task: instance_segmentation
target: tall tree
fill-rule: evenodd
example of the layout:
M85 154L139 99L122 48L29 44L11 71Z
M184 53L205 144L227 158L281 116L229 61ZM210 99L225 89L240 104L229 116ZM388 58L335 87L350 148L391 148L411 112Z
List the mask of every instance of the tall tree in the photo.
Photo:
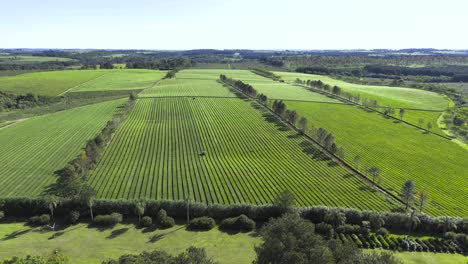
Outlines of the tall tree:
M402 120L405 113L405 109L404 108L400 108L399 112L400 120Z
M137 202L135 205L135 206L134 210L136 215L137 215L139 219L139 223L141 222L141 218L144 214L145 210L145 204L142 202Z
M329 224L331 224L334 228L338 228L337 227L345 224L346 220L345 214L339 210L335 209L328 209L324 217L324 221Z
M305 133L305 132L307 129L307 119L304 117L302 117L299 119L298 126L301 133Z
M423 190L417 193L418 203L419 209L422 214L422 212L425 205L426 205L429 198L429 196L427 192Z
M375 183L375 182L378 178L381 172L382 171L378 168L379 167L373 166L368 169L368 173L371 175L373 183Z
M296 201L294 195L288 190L284 190L276 196L272 204L279 208L282 213L286 213L294 211L295 205L296 205Z
M415 201L414 197L416 193L416 187L413 181L411 180L406 180L402 186L401 191L401 196L405 204L405 209L407 210L410 205Z
M438 228L442 230L442 233L444 237L448 231L456 230L457 228L457 226L453 218L447 217L449 216L443 216L445 217L438 218Z
M411 231L415 229L421 222L419 218L416 214L416 211L414 210L412 210L407 219L408 219L408 225L409 229L408 236L411 232Z

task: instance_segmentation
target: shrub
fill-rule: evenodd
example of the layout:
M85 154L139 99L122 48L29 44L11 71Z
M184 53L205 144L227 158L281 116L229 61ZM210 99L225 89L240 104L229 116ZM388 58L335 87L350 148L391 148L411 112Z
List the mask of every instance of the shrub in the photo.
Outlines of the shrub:
M4 212L2 211L0 211L0 220L2 220L5 216Z
M34 225L40 226L41 225L45 225L49 224L50 220L50 215L46 214L41 214L43 215L34 216L30 218L29 219L29 224Z
M383 236L384 237L388 236L389 233L387 229L382 227L383 228L379 228L376 233L379 235Z
M220 225L220 228L229 230L250 231L254 230L256 225L254 221L251 219L244 215L239 215L241 216L231 218L227 218L222 221Z
M140 222L141 226L146 227L148 227L152 225L152 218L149 216L144 216L143 218L142 216L141 223Z
M158 223L159 225L167 216L167 214L165 210L164 209L160 209L157 214L156 216L156 220Z
M121 222L122 222L123 218L121 214L119 213L112 213L109 215L99 215L94 218L93 223L94 224L98 226L113 226Z
M212 229L215 225L215 221L213 218L209 217L200 217L198 218L194 218L190 223L188 227L192 230L208 230Z
M360 226L356 225L352 225L346 224L347 225L343 225L336 228L336 232L338 233L351 234L359 234L360 230Z
M166 217L158 223L161 228L170 228L174 226L175 224L174 218L170 217Z
M79 211L73 210L72 212L71 210L67 217L67 222L70 224L76 224L78 221L80 217L80 215Z
M316 224L315 227L315 231L316 233L321 235L328 239L331 239L334 235L334 231L333 227L329 224L325 223L321 222L323 223Z

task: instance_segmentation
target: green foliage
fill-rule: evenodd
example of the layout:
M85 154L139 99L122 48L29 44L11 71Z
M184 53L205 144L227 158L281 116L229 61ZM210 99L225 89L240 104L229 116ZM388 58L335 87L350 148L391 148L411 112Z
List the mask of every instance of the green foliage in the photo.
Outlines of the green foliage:
M34 216L30 218L29 218L28 222L30 225L37 226L41 226L49 224L51 219L49 214L43 214L41 215Z
M112 213L108 215L98 215L94 218L93 223L93 224L97 226L110 227L114 226L119 223L122 222L123 219L122 214L118 213Z
M210 217L199 217L191 220L189 226L188 224L188 229L193 230L202 230L206 231L212 229L215 225L216 224L214 219Z
M12 258L3 260L1 263L4 264L66 264L70 263L67 257L60 254L55 254L53 255L48 257L38 256L33 256L29 255L23 258L16 257L16 256Z
M220 224L220 229L231 230L242 231L247 232L255 230L256 222L244 215L241 215L237 217L228 218L224 219Z
M276 196L275 200L273 201L273 205L279 208L282 213L289 213L293 211L296 205L296 199L292 193L288 190L284 190Z
M196 264L215 264L216 262L209 258L203 248L189 247L186 251L176 256L172 256L167 253L163 251L157 250L150 252L144 252L140 254L136 255L131 255L129 254L121 256L118 260L108 260L101 263L104 264L136 264L149 263L180 264L187 264L191 263Z
M142 218L140 222L141 226L145 227L149 227L152 226L152 218L149 216L146 216L142 217Z
M80 216L80 212L76 210L72 210L74 211L70 211L68 215L68 220L67 218L68 223L73 224L74 224L78 223Z

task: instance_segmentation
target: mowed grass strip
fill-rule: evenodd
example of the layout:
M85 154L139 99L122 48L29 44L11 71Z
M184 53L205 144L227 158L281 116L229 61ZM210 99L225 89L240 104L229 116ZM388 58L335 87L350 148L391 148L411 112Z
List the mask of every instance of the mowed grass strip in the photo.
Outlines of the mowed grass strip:
M0 197L25 196L32 196L39 195L47 186L55 181L54 171L62 168L71 160L77 156L88 140L98 134L115 112L117 106L124 103L126 99L111 101L76 108L55 113L31 118L0 130Z
M335 137L337 144L344 147L346 161L363 171L365 166L376 166L381 169L383 178L382 186L398 194L404 181L410 179L414 180L418 190L425 190L429 193L431 200L427 212L436 215L468 216L468 205L465 200L468 195L468 152L450 141L431 134L427 134L418 129L402 123L396 123L391 119L386 119L373 112L367 112L354 106L293 102L287 102L288 108L296 110L301 116L305 116L311 125L324 128L332 132ZM359 165L353 162L355 156L359 156L361 161Z
M309 143L280 123L265 110L252 108L259 107L256 103L235 98L148 98L139 100L123 125L119 128L97 167L90 177L90 183L98 192L98 197L131 199L136 198L169 199L178 200L190 196L199 202L228 204L241 203L263 204L270 203L279 192L288 188L296 197L300 206L316 205L343 206L363 209L388 210L391 206L382 195L372 191L359 179L349 173L343 168L328 160Z
M23 74L12 76L6 76L0 77L0 91L2 91L17 94L24 94L29 93L37 95L52 96L57 96L65 92L69 89L76 86L96 78L106 73L106 70L68 70L64 71L36 72Z
M83 84L73 88L71 92L100 91L125 90L139 90L143 89L150 88L166 74L166 71L153 70L139 69L122 69L118 70L107 70L106 74L89 82Z

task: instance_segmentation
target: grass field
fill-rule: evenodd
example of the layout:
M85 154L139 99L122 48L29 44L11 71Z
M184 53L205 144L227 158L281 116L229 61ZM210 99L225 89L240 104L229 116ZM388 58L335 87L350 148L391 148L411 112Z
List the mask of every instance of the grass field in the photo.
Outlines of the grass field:
M0 260L14 256L39 255L50 255L57 249L62 254L67 255L71 263L84 264L101 263L104 259L117 258L124 254L137 254L144 251L163 250L171 254L178 254L191 246L202 247L206 249L208 255L216 261L222 264L252 263L255 258L254 247L261 243L261 238L254 233L240 233L234 234L222 232L216 228L205 232L199 232L187 231L183 226L177 225L170 229L147 232L143 229L137 229L133 224L120 224L112 228L104 230L90 228L85 224L78 224L57 232L44 232L39 229L26 226L22 223L1 223L0 228ZM452 254L417 252L394 252L395 256L407 264L464 264L468 262L468 257L458 254ZM370 249L365 252L372 252Z
M345 91L356 94L361 94L364 98L374 99L378 101L380 105L409 108L432 110L438 110L442 111L448 108L449 101L444 97L436 93L422 90L398 87L380 86L374 86L355 84L349 83L331 78L327 76L297 73L275 72L275 74L280 75L285 80L292 83L297 78L304 80L320 80L329 85L336 85L340 87Z
M40 194L44 188L56 180L52 173L62 167L79 154L80 149L84 147L87 141L95 136L111 118L118 105L124 103L126 99L122 99L72 109L51 114L31 118L0 130L0 164L0 197L17 196L35 196Z
M6 76L0 77L0 90L17 94L23 94L30 93L38 95L56 96L67 91L68 89L84 83L103 75L107 71L99 70L68 70L66 71L58 71L40 72L28 73L12 76Z
M52 238L54 232L44 232L37 228L31 228L21 223L1 223L0 228L0 260L6 258L14 256L39 255L51 255L56 248L63 254L69 257L71 263L96 264L110 258L117 258L124 254L138 254L144 251L163 250L171 254L178 254L191 246L204 247L211 258L221 263L231 264L244 263L251 263L255 257L254 246L261 242L260 238L255 236L251 233L228 234L220 231L216 228L210 231L202 232L187 231L184 226L176 226L170 229L147 232L142 229L137 229L131 224L120 224L113 228L105 230L101 230L93 228L88 228L86 224L79 224L60 231L59 236ZM155 236L160 239L155 240L151 238Z
M303 206L314 204L351 207L363 209L390 209L389 205L382 196L371 191L357 178L348 174L346 170L327 160L309 143L282 125L266 111L253 109L259 105L236 98L188 98L154 98L140 99L124 124L120 127L98 166L89 179L98 192L98 197L115 198L130 198L183 199L187 194L201 202L230 204L246 202L255 204L270 203L278 192L287 189L295 194L299 204ZM224 91L225 88L219 84L210 89ZM167 83L171 86L171 81L164 81L154 89ZM202 151L207 151L205 156L198 155ZM327 195L331 190L338 195Z
M99 91L126 90L137 90L149 88L151 87L167 73L165 71L151 70L142 70L127 69L123 70L109 70L105 71L105 74L89 82L83 83L77 86L70 90L70 92Z
M74 59L58 57L35 56L14 56L2 54L0 54L0 64L7 64L5 63L12 64L18 64L36 62L40 63L41 62L56 62L54 61L60 62L75 61Z

